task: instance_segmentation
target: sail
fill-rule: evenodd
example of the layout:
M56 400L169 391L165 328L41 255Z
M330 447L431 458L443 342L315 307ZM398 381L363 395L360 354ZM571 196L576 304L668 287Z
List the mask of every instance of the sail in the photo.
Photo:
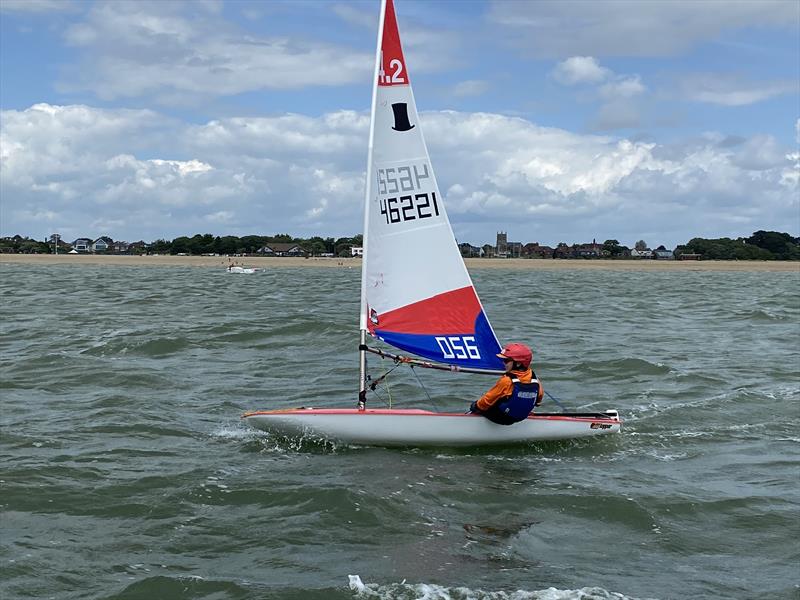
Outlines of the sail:
M500 346L486 316L459 251L436 180L422 132L399 36L392 0L384 0L381 11L373 92L366 190L364 230L364 261L362 266L361 329L390 345L431 360L464 367L503 370L502 362L496 357Z

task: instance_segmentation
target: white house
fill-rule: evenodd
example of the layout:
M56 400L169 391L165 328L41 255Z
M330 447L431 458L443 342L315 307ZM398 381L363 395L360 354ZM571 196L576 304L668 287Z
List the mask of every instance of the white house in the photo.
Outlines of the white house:
M106 236L100 236L92 245L92 251L97 252L105 252L110 250L113 241L110 237Z
M91 248L92 244L92 240L85 238L78 238L72 243L73 249L80 253L81 252L89 252Z

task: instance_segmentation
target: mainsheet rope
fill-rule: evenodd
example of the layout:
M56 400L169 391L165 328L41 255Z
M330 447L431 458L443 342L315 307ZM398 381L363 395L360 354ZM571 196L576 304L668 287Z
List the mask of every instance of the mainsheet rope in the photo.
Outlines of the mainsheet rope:
M376 379L372 380L368 375L370 382L367 387L383 402L386 403L386 402L376 390L377 386L383 383L391 372L395 370L399 365L400 367L401 362L396 361L396 364L389 370L381 376ZM390 409L392 404L391 395L390 389L387 382L385 386L389 397L388 406Z
M370 379L369 388L382 402L386 403L386 402L377 391L377 386L383 384L387 391L389 398L388 405L391 409L392 402L390 389L387 378L389 374L402 364L408 364L418 383L423 390L431 405L435 408L437 412L441 412L437 404L434 402L416 371L413 364L404 363L403 361L395 360L395 365L385 373L376 379Z
M412 372L425 393L429 401L438 412L440 412L439 408L428 393L422 381L416 372L412 363L410 366Z
M562 410L562 412L568 412L568 410L555 396L551 394L545 389L544 391L545 395L546 395L558 405Z

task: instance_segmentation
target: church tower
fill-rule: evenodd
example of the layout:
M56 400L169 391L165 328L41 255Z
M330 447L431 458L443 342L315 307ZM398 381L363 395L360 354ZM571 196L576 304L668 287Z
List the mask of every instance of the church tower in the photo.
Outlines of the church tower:
M498 232L497 234L495 254L498 257L507 257L508 255L507 232Z

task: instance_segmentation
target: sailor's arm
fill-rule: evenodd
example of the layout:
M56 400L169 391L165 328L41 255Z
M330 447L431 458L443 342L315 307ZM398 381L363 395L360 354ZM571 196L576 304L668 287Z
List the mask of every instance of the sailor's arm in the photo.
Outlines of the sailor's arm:
M496 382L494 386L490 389L475 403L475 407L480 411L485 411L492 407L498 400L511 394L513 390L513 384L508 377L503 376Z

